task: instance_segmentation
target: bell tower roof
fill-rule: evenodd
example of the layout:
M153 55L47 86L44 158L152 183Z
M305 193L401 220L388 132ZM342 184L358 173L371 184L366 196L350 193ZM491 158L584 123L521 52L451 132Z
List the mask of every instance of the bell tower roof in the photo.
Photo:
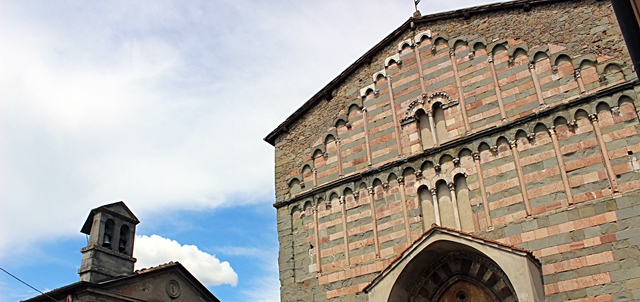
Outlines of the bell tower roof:
M133 224L137 224L140 222L130 209L127 207L123 201L120 201L105 205L92 209L80 232L85 234L90 235L91 230L93 222L94 215L99 212L106 212L110 214L118 217L122 219L127 220Z

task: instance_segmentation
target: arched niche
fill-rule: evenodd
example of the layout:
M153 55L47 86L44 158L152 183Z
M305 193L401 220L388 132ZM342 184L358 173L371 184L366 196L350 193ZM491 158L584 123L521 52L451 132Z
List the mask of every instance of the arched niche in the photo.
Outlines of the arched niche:
M544 301L544 293L540 263L530 252L443 227L432 227L409 247L400 257L391 263L362 291L368 295L369 302L396 301L436 301L439 296L458 281L472 282L482 288L496 301Z

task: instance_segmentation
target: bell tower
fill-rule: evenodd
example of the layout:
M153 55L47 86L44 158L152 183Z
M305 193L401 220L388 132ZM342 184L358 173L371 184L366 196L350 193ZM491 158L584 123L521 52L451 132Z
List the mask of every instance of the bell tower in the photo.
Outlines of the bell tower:
M80 281L96 282L122 275L132 274L134 270L134 266L136 259L132 257L136 225L140 222L137 218L124 203L121 201L92 209L81 230L82 233L87 234L89 238L87 246L81 249L82 257L82 262L81 267L78 271L80 277Z

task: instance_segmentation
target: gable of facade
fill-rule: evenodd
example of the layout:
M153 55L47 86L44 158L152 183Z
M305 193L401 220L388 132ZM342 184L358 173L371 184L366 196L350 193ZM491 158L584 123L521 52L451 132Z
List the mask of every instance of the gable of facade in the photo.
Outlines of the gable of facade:
M640 151L637 108L638 83L609 1L554 1L540 0L503 3L410 19L342 73L264 139L275 147L276 181L276 202L280 248L280 275L282 300L382 301L391 297L374 298L362 291L434 224L531 251L541 264L544 299L555 301L633 297L637 275L629 274L619 262L636 258L638 247L629 243L636 215L629 213L637 198L640 166L636 153ZM515 301L530 300L516 295Z

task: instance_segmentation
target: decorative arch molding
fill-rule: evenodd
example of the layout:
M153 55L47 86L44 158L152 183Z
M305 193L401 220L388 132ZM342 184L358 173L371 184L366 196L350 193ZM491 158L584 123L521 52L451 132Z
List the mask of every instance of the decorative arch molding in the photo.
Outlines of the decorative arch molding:
M402 51L405 46L412 47L414 46L413 40L412 39L408 39L403 41L398 44L398 51L399 53L402 52Z
M544 291L542 280L541 264L529 251L452 229L434 225L382 271L363 290L370 302L395 301L431 301L451 284L461 278L478 282L493 295L497 301L544 301Z
M365 98L366 96L370 91L374 93L374 95L377 95L378 92L376 91L375 83L370 85L369 85L361 89L360 90L360 94L361 98Z
M447 93L443 92L436 92L432 94L427 98L428 103L433 104L439 101L441 102L443 110L453 106L458 105L458 101L457 100L453 100Z
M377 81L379 77L383 77L385 78L387 77L386 70L387 69L383 69L377 72L372 75L372 79L374 84L378 82Z
M415 36L414 40L416 44L420 44L424 38L432 39L430 38L432 38L430 29L426 31L421 32L416 35Z
M402 59L401 61L400 56L399 54L395 54L395 55L388 57L385 59L384 66L386 69L390 65L392 61L399 65L402 64Z

